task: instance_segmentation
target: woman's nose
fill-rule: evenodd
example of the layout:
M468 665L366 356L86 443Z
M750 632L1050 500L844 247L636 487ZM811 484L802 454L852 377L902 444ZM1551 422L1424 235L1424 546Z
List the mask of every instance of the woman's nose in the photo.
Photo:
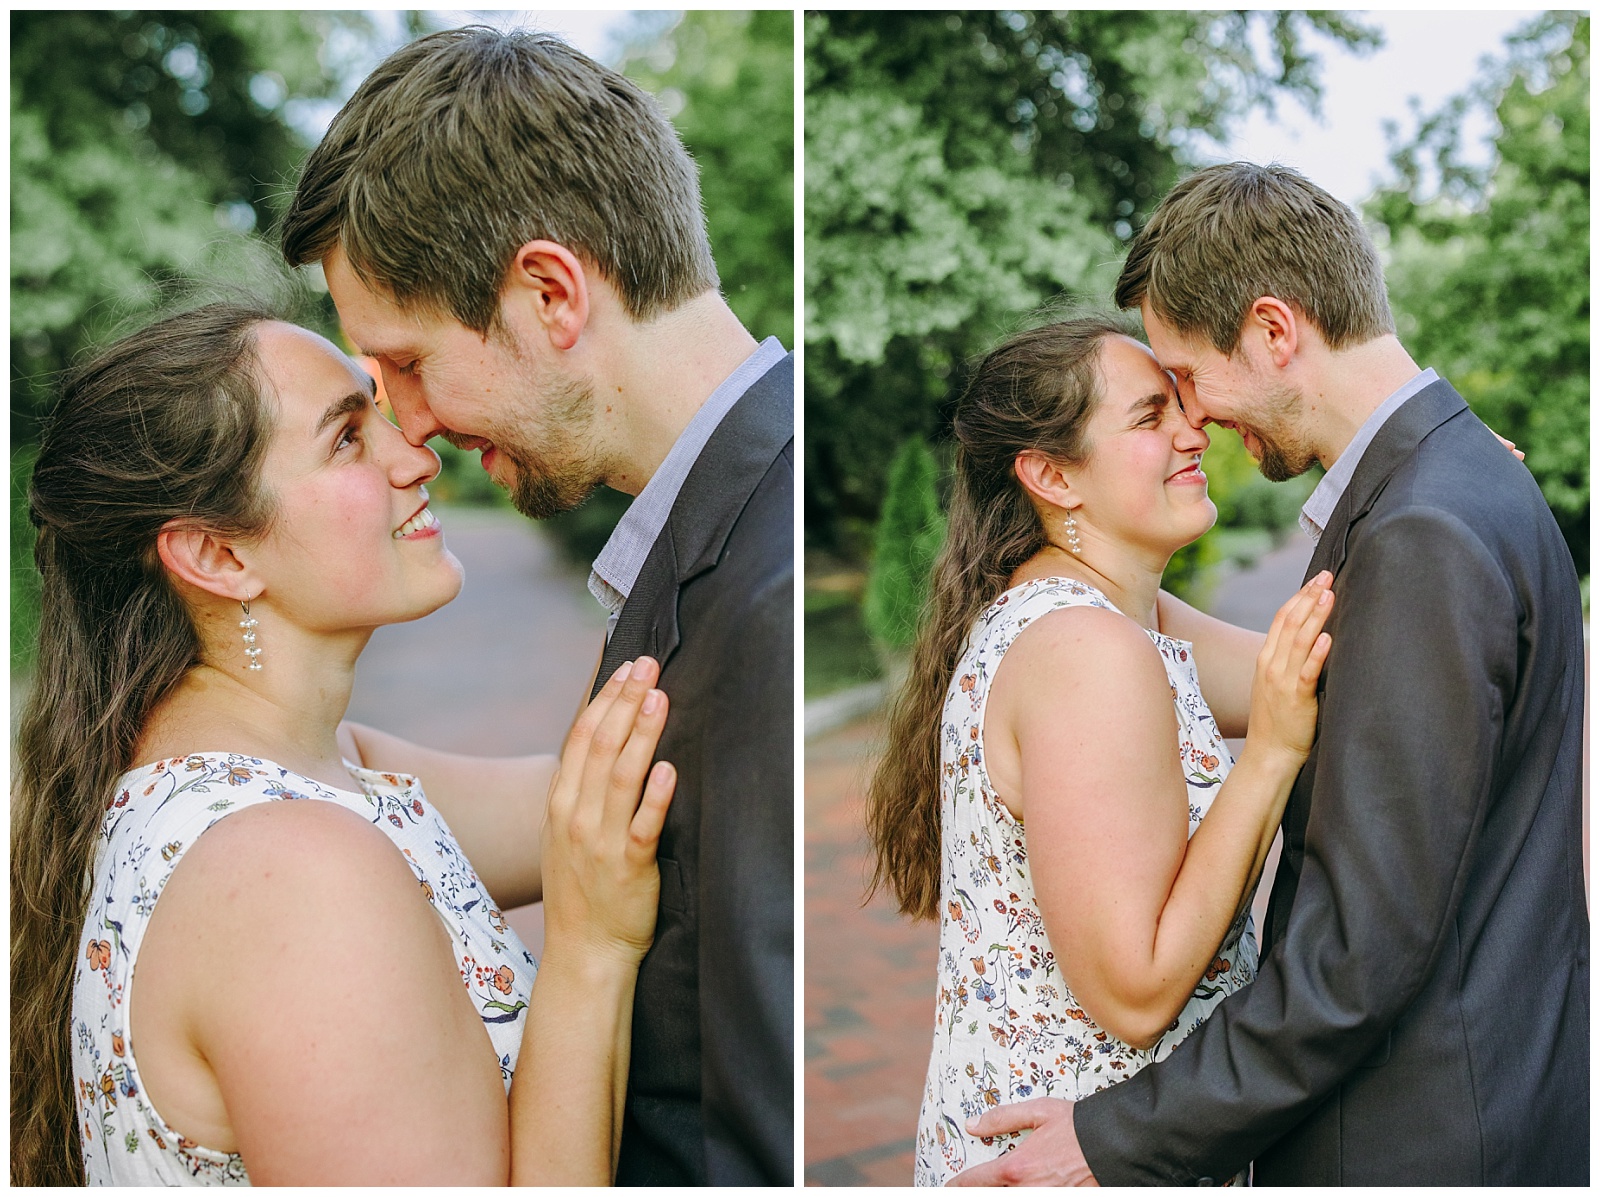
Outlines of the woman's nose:
M1191 424L1186 414L1180 413L1175 429L1174 446L1179 452L1203 452L1209 447L1210 441L1209 436L1205 429Z
M391 470L391 481L398 488L402 489L437 478L443 466L439 454L427 444L416 446L409 443L399 429L395 430L390 451L393 455Z

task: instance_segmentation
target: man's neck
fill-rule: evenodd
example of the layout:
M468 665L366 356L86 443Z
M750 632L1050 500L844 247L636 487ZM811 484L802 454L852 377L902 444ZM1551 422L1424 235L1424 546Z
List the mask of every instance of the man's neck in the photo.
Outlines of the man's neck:
M1324 352L1317 364L1315 374L1303 391L1306 417L1313 436L1312 446L1325 469L1331 467L1348 446L1363 424L1393 393L1419 373L1419 367L1395 336L1387 335L1344 350Z
M759 346L717 292L711 291L649 322L619 326L615 352L595 380L595 410L607 462L606 486L635 496L645 487L685 428L713 393Z

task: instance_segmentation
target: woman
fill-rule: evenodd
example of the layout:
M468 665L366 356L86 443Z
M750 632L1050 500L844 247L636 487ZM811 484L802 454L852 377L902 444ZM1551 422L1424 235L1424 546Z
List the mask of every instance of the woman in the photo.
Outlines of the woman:
M372 381L324 339L249 307L212 305L129 336L71 376L42 442L31 494L43 591L38 671L20 731L12 842L12 1183L608 1183L618 1138L635 970L654 933L657 840L675 778L670 765L649 763L667 711L651 660L620 669L575 725L562 756L490 762L434 753L362 729L340 728L358 656L376 626L421 617L456 596L462 574L426 504L438 457L409 444L374 406ZM540 972L499 911L544 895L547 951Z
M969 1136L965 1122L995 1104L1034 1096L1083 1097L1164 1056L1227 995L1252 980L1257 958L1248 909L1288 793L1311 744L1332 595L1322 574L1284 605L1266 638L1212 620L1158 590L1170 555L1208 530L1217 518L1199 463L1209 438L1186 423L1171 381L1147 349L1110 320L1088 319L1046 326L1015 336L983 361L955 415L958 455L947 542L935 569L933 596L867 803L877 857L875 884L891 886L904 913L942 921L936 1031L917 1139L916 1183L936 1185L1006 1149ZM1250 733L1236 765L1222 739L1240 735Z

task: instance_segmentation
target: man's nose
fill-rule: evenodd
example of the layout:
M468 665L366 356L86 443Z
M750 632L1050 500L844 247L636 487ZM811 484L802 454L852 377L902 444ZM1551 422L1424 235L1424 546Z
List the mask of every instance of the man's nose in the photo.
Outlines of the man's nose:
M400 429L410 444L419 447L447 429L436 418L420 393L420 388L416 382L401 375L392 368L385 366L383 371L386 394Z
M1181 410L1185 420L1192 429L1199 430L1212 421L1196 394L1192 380L1179 380L1176 385L1179 393Z

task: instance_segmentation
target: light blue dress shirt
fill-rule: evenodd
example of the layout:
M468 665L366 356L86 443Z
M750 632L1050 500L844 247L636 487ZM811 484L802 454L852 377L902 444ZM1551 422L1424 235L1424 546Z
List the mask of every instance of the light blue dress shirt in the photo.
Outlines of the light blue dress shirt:
M664 528L683 483L713 433L737 401L758 380L785 358L786 352L778 338L769 337L715 389L685 427L664 460L619 521L592 567L587 588L609 613L606 635L608 643L623 607L651 549Z

